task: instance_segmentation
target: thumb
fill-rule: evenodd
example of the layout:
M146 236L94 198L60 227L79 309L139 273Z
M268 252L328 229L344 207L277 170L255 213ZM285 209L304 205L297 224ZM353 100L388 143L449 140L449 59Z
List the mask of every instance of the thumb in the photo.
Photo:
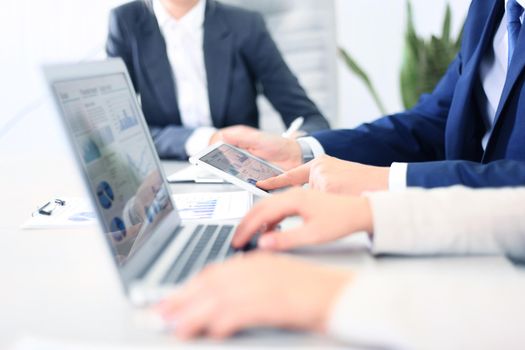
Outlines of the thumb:
M289 186L293 186L302 185L308 182L309 178L310 170L310 163L307 163L291 170L285 172L277 176L273 177L257 182L257 187L267 190L271 190Z
M310 235L308 235L304 226L295 228L280 232L278 231L274 231L266 233L261 236L258 241L258 246L260 249L274 251L282 251L289 250L294 248L312 244Z
M258 145L258 140L259 132L250 128L242 126L236 126L234 127L226 128L221 131L221 136L223 141L227 143L243 149L247 149L254 148Z

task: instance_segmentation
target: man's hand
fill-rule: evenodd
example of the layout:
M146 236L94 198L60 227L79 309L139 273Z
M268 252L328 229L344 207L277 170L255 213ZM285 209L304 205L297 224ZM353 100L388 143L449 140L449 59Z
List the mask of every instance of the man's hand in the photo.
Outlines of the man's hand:
M213 142L222 141L243 149L256 156L266 160L276 165L285 170L292 169L302 164L302 155L300 147L296 140L287 138L277 135L269 134L247 126L232 126L220 130L212 138Z
M389 167L381 167L371 166L340 160L336 158L327 156L322 156L303 165L288 171L283 174L257 183L257 186L266 190L271 190L289 186L302 185L309 182L310 188L326 192L341 194L360 195L364 192L369 191L375 191L388 190Z
M156 308L168 324L174 324L175 334L182 339L188 339L203 334L216 338L224 338L232 335L238 331L250 327L267 326L323 332L326 328L332 305L335 301L340 291L352 278L351 273L322 267L286 257L258 252L233 258L225 263L208 267L179 291L161 303Z
M218 142L223 140L222 135L222 130L224 129L219 129L213 134L209 141L208 145L212 145Z
M373 224L371 208L368 199L364 197L341 196L296 188L283 193L275 194L257 203L245 217L239 225L233 238L232 245L238 248L243 247L258 232L262 233L258 243L259 248L269 250L287 250L297 247L318 244L333 241L355 232L362 231L373 232ZM296 215L302 217L305 222L300 226L284 231L276 231L277 224L287 217Z

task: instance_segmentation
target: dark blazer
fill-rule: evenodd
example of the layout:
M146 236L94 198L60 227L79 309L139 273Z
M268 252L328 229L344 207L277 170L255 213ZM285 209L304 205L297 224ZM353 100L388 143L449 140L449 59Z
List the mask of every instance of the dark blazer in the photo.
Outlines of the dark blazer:
M208 0L206 7L204 26L204 55L207 77L210 108L213 125L218 128L239 124L259 127L259 114L256 104L256 97L261 90L278 112L287 127L298 115L306 118L302 130L308 132L329 128L329 124L308 96L286 64L270 35L260 14ZM176 87L166 49L166 45L153 12L146 2L138 0L116 8L111 12L106 50L110 57L123 57L136 90L140 94L143 111L160 156L164 158L187 158L184 145L193 130L182 126L176 95Z
M521 31L513 60L509 69L496 117L494 128L485 151L481 148L481 141L486 129L483 122L478 94L482 88L479 73L481 60L491 47L494 36L504 12L504 2L500 0L473 0L465 24L461 50L432 94L423 96L414 108L402 113L385 117L370 124L362 125L356 129L322 132L314 134L330 155L349 160L375 165L388 166L393 162L408 162L407 184L411 186L436 187L462 184L471 187L491 187L525 185L525 30Z

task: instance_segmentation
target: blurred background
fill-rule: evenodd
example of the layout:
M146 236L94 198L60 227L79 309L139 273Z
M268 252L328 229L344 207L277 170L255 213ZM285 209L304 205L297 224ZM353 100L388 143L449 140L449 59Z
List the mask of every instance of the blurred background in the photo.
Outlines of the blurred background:
M227 0L232 3L261 11L267 20L268 26L290 65L313 98L335 127L352 127L380 116L380 112L361 80L351 73L337 54L337 46L346 49L367 72L383 101L388 112L395 112L402 109L399 84L399 77L403 56L404 35L407 15L405 0L372 1L367 0ZM105 58L104 49L109 9L127 1L114 0L2 0L0 4L0 41L2 48L0 59L0 74L3 83L0 88L2 110L0 114L0 154L9 153L55 152L63 147L52 107L45 99L46 91L40 71L41 64ZM447 3L452 7L452 31L454 38L460 29L471 1L465 0L412 0L415 25L419 34L424 37L440 33ZM278 122L269 119L263 126L267 129L279 129ZM261 101L263 113L271 114L270 108Z

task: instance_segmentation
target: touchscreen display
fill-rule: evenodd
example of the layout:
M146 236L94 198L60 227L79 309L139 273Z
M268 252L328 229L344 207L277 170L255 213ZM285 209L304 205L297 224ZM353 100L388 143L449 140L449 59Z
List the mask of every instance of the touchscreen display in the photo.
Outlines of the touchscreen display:
M140 115L124 73L110 75L56 82L54 88L78 153L80 157L103 222L113 248L117 262L122 266L142 244L151 236L159 222L174 209L169 194L155 161L156 156L148 143L144 129L140 123Z
M200 158L200 160L237 178L245 182L255 186L256 182L270 178L281 174L282 172L257 159L250 156L227 144L223 144L204 156Z

